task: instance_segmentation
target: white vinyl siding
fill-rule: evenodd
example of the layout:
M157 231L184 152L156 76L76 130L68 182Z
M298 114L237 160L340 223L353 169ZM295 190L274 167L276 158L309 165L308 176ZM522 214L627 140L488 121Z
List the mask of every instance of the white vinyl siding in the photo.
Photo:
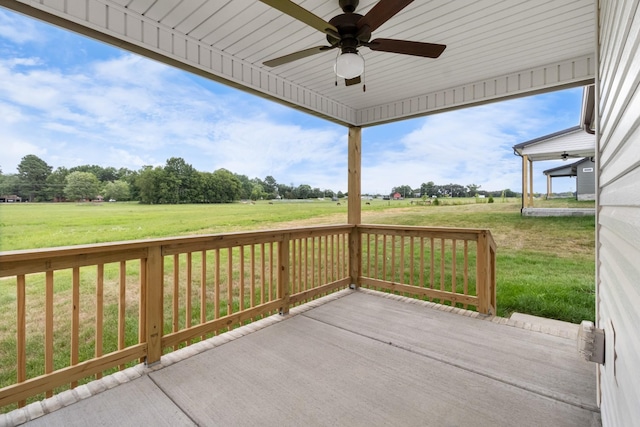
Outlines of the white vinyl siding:
M595 151L595 139L594 135L588 133L581 128L576 131L553 138L547 139L527 146L522 149L522 155L526 155L534 159L548 154L554 156L550 159L559 159L561 153L565 152L572 153L586 153L585 156L589 154L593 155Z
M599 138L598 143L599 171L598 256L598 325L606 331L606 362L601 368L601 405L603 426L637 426L640 419L640 262L640 154L640 0L600 0L599 5L599 40L600 46L598 70L599 76L598 94L599 100Z

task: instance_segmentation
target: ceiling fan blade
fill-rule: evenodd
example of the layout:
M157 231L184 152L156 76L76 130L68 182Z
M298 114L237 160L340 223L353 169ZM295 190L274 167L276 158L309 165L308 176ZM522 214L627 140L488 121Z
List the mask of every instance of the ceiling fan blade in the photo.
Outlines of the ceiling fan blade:
M370 31L374 31L383 24L411 3L414 0L380 0L369 12L358 21L357 28L360 29L367 25L370 29Z
M290 62L301 59L323 52L335 48L331 46L317 46L296 52L263 62L264 65L268 67L274 67L278 66L283 65Z
M261 2L290 16L316 29L321 32L334 35L338 34L337 28L333 25L309 11L303 8L297 4L289 0L260 0Z
M351 79L345 79L345 86L349 86L354 85L361 83L361 77L359 76L356 77Z
M446 48L446 45L410 41L379 38L381 39L375 39L365 45L375 51L380 51L396 53L417 56L432 58L438 58Z

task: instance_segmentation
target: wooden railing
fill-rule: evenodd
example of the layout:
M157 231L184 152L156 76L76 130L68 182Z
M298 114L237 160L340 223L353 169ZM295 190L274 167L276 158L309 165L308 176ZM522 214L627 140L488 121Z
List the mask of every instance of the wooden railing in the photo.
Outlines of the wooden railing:
M4 290L15 289L15 293L2 291L0 321L0 376L0 408L16 404L21 407L30 399L44 397L143 361L150 365L160 360L161 355L261 317L277 313L287 313L290 307L353 284L416 295L476 308L487 314L495 311L495 246L488 231L375 226L342 225L282 230L125 242L0 253L0 285ZM467 265L475 259L475 272L468 271ZM465 248L458 251L457 241Z
M496 302L496 288L495 263L496 245L489 231L480 229L460 229L366 225L358 227L362 246L362 258L359 285L371 288L402 293L464 308L473 308L484 314L495 314Z

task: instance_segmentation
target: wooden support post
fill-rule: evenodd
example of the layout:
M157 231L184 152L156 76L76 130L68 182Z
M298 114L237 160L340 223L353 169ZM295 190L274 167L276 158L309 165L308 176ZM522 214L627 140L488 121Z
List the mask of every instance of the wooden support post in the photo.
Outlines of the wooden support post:
M533 163L530 159L529 162L529 207L533 207Z
M348 134L348 224L354 226L350 232L349 245L349 272L351 284L356 288L360 285L359 280L362 263L361 238L360 232L357 226L361 224L361 127L350 127Z
M522 208L524 208L528 207L528 195L527 188L528 190L527 179L527 169L528 163L527 156L523 154L522 159Z
M148 249L148 254L146 264L146 276L147 282L144 288L146 295L146 307L145 314L147 354L145 364L149 366L159 362L162 354L163 316L163 282L164 272L162 250L161 246L153 246Z
M485 314L490 314L491 299L490 284L490 250L489 243L486 231L483 231L478 234L477 247L476 272L476 290L479 301L478 312Z
M547 175L547 199L551 198L552 188L552 182L551 175Z
M289 297L290 293L289 284L289 273L290 263L289 259L290 255L290 234L286 233L283 237L283 239L278 246L278 256L277 297L280 302L281 300L280 314L285 315L289 313Z

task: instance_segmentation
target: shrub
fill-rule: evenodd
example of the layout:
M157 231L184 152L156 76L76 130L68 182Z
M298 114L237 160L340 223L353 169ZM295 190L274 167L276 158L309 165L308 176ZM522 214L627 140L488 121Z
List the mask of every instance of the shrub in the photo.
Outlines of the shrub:
M494 203L494 201L493 197L490 196L488 200L488 203Z

